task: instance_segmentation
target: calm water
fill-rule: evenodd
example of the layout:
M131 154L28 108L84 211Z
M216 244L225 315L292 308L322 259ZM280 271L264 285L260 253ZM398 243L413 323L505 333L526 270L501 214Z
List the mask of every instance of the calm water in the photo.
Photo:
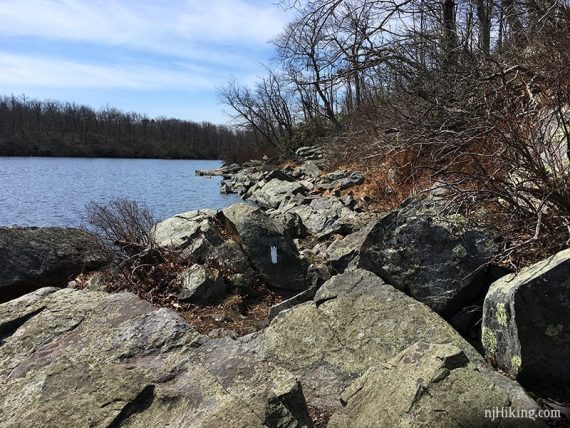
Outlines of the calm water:
M237 195L220 195L219 190L220 177L195 177L195 169L215 168L220 165L220 161L194 160L118 159L88 158L50 158L0 157L0 225L47 226L76 226L80 224L85 204L92 200L100 202L116 197L124 197L145 203L159 220L181 212L203 208L220 209L238 200Z

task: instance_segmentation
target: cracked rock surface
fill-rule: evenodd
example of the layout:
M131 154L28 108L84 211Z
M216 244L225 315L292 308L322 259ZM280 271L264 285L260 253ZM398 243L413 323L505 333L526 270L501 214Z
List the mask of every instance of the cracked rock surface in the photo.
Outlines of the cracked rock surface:
M331 418L328 427L332 428L367 427L487 427L534 427L547 426L543 422L529 419L492 419L485 416L485 410L512 406L519 409L535 409L535 403L517 388L514 383L494 372L482 371L472 363L461 349L453 345L418 342L400 353L381 366L370 368L348 388L343 393L343 402L347 403L346 407Z
M0 306L0 420L5 427L114 426L262 427L267 426L299 427L311 425L301 388L295 377L285 369L271 366L262 361L251 343L226 339L209 339L201 336L174 312L166 309L158 309L129 293L111 294L50 288L44 288Z

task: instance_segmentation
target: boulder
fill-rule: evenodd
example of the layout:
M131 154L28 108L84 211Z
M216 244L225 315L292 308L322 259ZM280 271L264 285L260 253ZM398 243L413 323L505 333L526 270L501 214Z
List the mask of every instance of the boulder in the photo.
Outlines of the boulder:
M285 368L295 374L300 380L309 405L321 409L338 409L340 405L339 396L356 378L364 374L369 367L377 366L393 357L418 341L426 341L443 344L451 344L463 350L469 358L483 367L485 363L479 354L442 319L427 307L387 284L373 273L360 269L356 269L333 277L320 287L313 301L305 303L279 313L263 333L261 339L265 357L271 363Z
M322 172L322 166L318 163L314 161L307 161L300 166L295 169L302 176L309 178L315 178L319 176Z
M337 273L341 273L350 268L358 266L358 256L366 238L374 226L375 223L371 223L362 229L346 236L344 238L333 241L327 249L326 252L326 260Z
M287 207L286 211L290 211L299 215L303 223L312 234L316 235L322 233L328 229L341 229L346 226L353 226L357 222L356 213L346 207L335 197L320 197L314 199L307 205L302 205Z
M166 309L158 309L129 293L114 294L45 288L0 306L0 418L3 426L129 426L254 427L278 426L287 427L312 427L300 385L291 373L263 362L249 343L236 341L227 338L211 339L201 336L176 314Z
M98 269L109 262L108 257L100 251L97 238L89 233L79 229L48 227L46 228L0 228L0 302L4 302L45 286L65 286L70 278L82 272Z
M570 249L566 249L549 258L522 270L517 274L510 274L494 282L485 298L482 331L482 343L489 358L508 374L518 379L525 387L556 398L568 400L570 396L570 308Z
M205 305L215 303L227 296L225 281L218 272L204 266L195 264L179 275L179 280L181 284L181 289L177 296L181 302Z
M246 255L243 251L241 246L237 242L232 239L226 239L223 243L211 249L205 261L206 265L211 266L224 273L224 275L229 276L236 274L240 274L246 278L250 278L255 275L255 271Z
M303 222L301 218L297 213L289 211L284 212L284 213L278 210L272 213L268 213L271 217L281 222L285 226L285 230L288 232L291 237L296 238L306 238L308 235L308 231Z
M387 282L427 305L446 318L450 317L461 308L483 298L491 282L484 267L496 255L497 248L491 236L478 228L469 225L466 219L460 215L444 215L440 213L443 208L443 202L428 197L422 200L408 199L397 209L378 221L366 237L360 251L358 266L376 273Z
M455 345L418 342L380 366L370 368L343 392L342 399L347 407L333 415L327 426L333 428L368 427L486 427L490 426L513 427L547 427L544 421L528 419L509 419L507 415L493 417L492 410L509 408L515 411L536 411L537 405L517 384L490 370L482 370L471 362L465 352Z
M283 224L272 219L261 210L250 205L242 203L238 203L230 206L221 211L220 218L231 232L232 237L239 243L252 264L266 279L269 285L281 289L295 291L302 291L309 288L305 278L308 265L306 260L302 259L291 237L286 233Z
M201 261L212 248L221 244L223 240L221 233L215 221L216 217L216 210L196 210L176 215L161 222L155 225L152 232L155 243L159 246L178 251L182 250L184 255Z
M305 160L315 160L323 158L323 148L319 146L306 146L298 148L294 153L299 157Z
M263 208L277 208L285 201L295 195L300 193L302 194L306 193L306 188L301 183L281 180L282 179L273 178L264 185L253 192L249 199Z

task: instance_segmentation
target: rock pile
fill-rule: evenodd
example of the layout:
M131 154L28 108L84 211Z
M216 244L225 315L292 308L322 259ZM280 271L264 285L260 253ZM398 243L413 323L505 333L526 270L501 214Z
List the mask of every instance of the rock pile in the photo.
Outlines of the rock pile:
M154 226L155 241L193 262L179 275L182 286L177 300L215 307L226 297L230 286L247 288L248 282L262 280L265 287L288 298L269 310L267 328L243 336L218 328L203 335L172 311L156 308L131 294L45 288L0 305L0 420L7 426L65 426L322 427L332 427L547 426L544 419L490 419L489 410L502 408L534 413L540 406L523 388L560 400L568 400L569 299L569 249L514 276L498 279L490 264L497 250L494 238L459 215L447 212L437 194L409 200L393 212L381 216L366 210L366 202L349 192L365 180L363 173L346 171L325 172L318 161L322 155L319 148L302 148L296 155L309 161L280 169L258 162L203 173L224 175L222 191L239 193L247 203L235 204L221 211L203 210L179 214ZM512 377L496 372L477 350L484 301L482 341L488 359Z

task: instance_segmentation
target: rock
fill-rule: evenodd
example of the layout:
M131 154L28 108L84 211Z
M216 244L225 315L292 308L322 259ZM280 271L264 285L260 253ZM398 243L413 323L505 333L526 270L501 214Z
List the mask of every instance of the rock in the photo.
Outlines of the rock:
M305 280L305 276L307 268L307 262L301 258L292 238L286 233L282 224L273 220L259 209L247 204L238 203L224 209L220 216L228 229L232 230L233 237L240 245L252 264L266 279L269 285L281 289L295 291L304 291L308 286Z
M307 274L307 279L313 288L317 289L320 288L323 284L331 278L331 274L326 264L311 264L308 269Z
M288 211L284 213L280 211L275 211L275 213L271 214L271 217L283 223L287 231L292 238L306 238L308 235L308 231L303 222L301 218L297 213Z
M343 410L333 415L327 426L331 428L371 427L485 427L489 426L520 427L547 426L543 421L529 419L509 419L507 415L492 420L491 410L495 409L510 408L514 410L536 411L537 405L517 384L490 370L482 370L471 362L465 353L459 347L448 344L435 344L419 342L406 349L383 365L369 369L343 392L342 399L347 405Z
M297 156L305 160L315 160L323 158L323 152L322 147L318 146L304 146L306 147L301 147L296 150L295 153Z
M431 198L427 198L421 201L409 199L396 210L379 220L368 234L360 250L358 266L376 273L387 282L418 300L426 304L444 317L449 317L463 307L473 303L484 296L491 281L486 275L486 270L481 268L490 261L496 253L497 249L491 237L482 230L469 226L466 219L460 215L443 215L439 213L443 204Z
M236 164L230 164L232 165L223 166L219 168L212 169L206 170L195 170L195 174L199 176L226 176L234 174L243 168Z
M297 305L304 303L313 299L317 291L323 283L324 284L330 277L330 273L326 265L320 264L322 265L310 265L307 274L307 282L310 284L308 289L278 304L271 307L268 314L268 320L271 321L280 313Z
M259 188L253 192L249 199L256 203L263 208L278 208L279 205L294 195L301 193L302 194L306 193L306 188L301 183L296 182L285 181L275 178L267 182L263 187Z
M223 180L220 184L220 193L223 194L229 194L233 193L233 192L230 185L224 181Z
M317 162L313 161L308 161L306 162L305 162L300 166L296 169L301 175L307 178L314 178L319 177L322 172L322 168L321 167Z
M203 305L213 304L222 299L227 295L225 282L218 272L203 266L195 264L178 276L181 283L181 290L176 297L182 302Z
M4 302L45 286L65 286L69 280L80 273L98 269L109 262L108 257L100 251L96 237L87 232L77 229L48 227L50 228L0 228L0 302Z
M239 244L235 241L231 239L227 239L221 244L211 249L206 257L205 264L209 266L213 267L222 272L226 275L230 276L238 274L242 275L246 281L255 275L255 271L252 266L251 263Z
M345 190L354 186L362 184L364 181L364 174L359 171L353 171L348 177L338 180L334 183L334 187L338 188L341 190Z
M356 213L346 207L335 197L319 197L311 201L308 205L294 206L286 210L299 215L303 223L311 233L316 235L323 232L334 225L337 228L341 228L343 224L348 225L353 225L356 221Z
M236 331L219 328L217 328L208 332L208 336L212 338L222 338L227 337L231 339L236 340L238 339L239 335Z
M294 182L296 181L295 178L290 175L283 170L279 169L274 169L266 174L263 180L269 181L274 179L279 181Z
M197 210L176 215L161 222L155 225L153 229L153 237L156 244L163 247L178 251L183 250L184 254L192 257L201 261L211 248L221 244L223 240L215 222L216 210Z
M523 386L555 398L570 399L570 393L570 305L570 249L566 249L547 259L522 270L517 274L507 275L492 284L485 298L482 331L482 342L488 357L494 361L501 369L518 380Z
M278 426L287 427L312 427L300 385L290 372L262 362L248 342L239 342L228 338L209 339L198 334L176 314L166 309L158 309L129 293L113 294L69 290L42 289L0 306L0 330L2 334L0 353L0 416L3 426L130 426L252 427Z
M106 277L105 273L101 272L95 272L87 281L86 288L91 291L104 291L105 287L105 283Z
M309 405L318 408L337 409L340 405L339 398L343 390L369 368L385 362L416 342L421 340L444 344L448 343L457 346L476 362L485 365L480 355L441 318L427 307L387 284L371 272L357 269L331 278L318 290L313 301L296 306L277 315L263 334L261 339L266 359L271 363L285 368L295 374L300 380Z
M332 242L326 251L326 260L337 273L341 273L350 268L356 267L361 248L367 236L374 226L375 222L369 224L361 230L348 235L341 239L336 240Z

